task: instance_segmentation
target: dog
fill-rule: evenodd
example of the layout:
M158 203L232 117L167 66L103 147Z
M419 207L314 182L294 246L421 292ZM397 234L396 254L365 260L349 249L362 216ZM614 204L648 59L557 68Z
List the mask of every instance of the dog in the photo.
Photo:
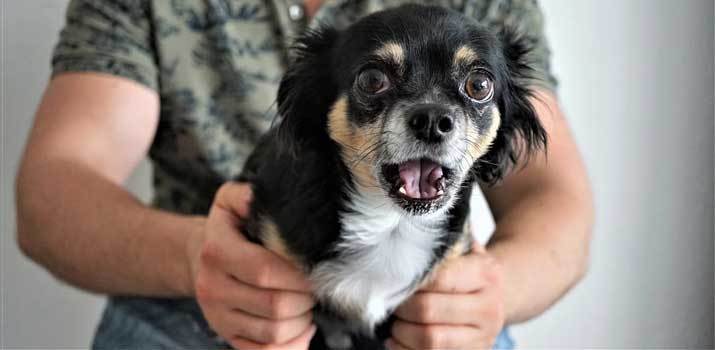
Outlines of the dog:
M238 180L250 182L254 193L250 217L244 222L243 233L303 269L312 283L317 304L313 315L319 330L311 344L311 349L378 349L388 336L392 311L424 284L439 265L470 250L472 239L468 225L470 194L477 181L490 186L499 182L519 161L546 147L546 135L528 98L534 94L528 83L533 70L528 61L529 43L510 31L496 32L446 8L407 5L368 15L343 31L325 26L305 32L296 42L291 63L279 86L277 101L280 119L259 142Z

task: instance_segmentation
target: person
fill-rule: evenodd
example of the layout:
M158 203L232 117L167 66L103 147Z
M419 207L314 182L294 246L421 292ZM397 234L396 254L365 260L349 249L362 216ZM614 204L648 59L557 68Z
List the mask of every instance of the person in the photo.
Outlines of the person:
M202 348L228 346L256 349L305 349L316 331L311 318L310 284L302 273L273 253L244 239L236 226L247 213L251 195L248 185L228 181L237 175L256 141L273 120L276 89L288 59L288 44L307 27L327 22L341 29L367 13L406 2L402 0L171 0L72 0L52 60L53 76L41 101L17 178L18 242L24 253L60 279L86 290L111 296L93 341L92 348ZM512 26L529 37L535 48L531 56L537 67L535 108L549 135L548 149L511 174L499 186L483 189L497 223L491 242L443 268L432 283L398 308L388 347L393 349L513 347L505 325L526 321L542 313L572 287L586 272L593 214L591 194L585 169L557 100L542 15L535 0L440 0L423 2L448 6L497 29ZM121 187L123 182L146 154L152 160L154 197L146 206Z

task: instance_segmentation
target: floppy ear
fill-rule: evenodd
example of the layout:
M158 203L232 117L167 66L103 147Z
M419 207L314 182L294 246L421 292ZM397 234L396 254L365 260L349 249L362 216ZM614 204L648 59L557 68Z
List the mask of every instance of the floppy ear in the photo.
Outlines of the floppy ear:
M501 123L497 136L488 152L482 157L477 169L477 177L483 182L492 185L502 180L513 167L519 162L526 163L531 155L540 150L546 150L547 142L547 135L538 118L529 98L535 96L532 85L535 70L529 60L531 46L527 39L509 30L504 30L497 36L500 40L505 64L500 78L501 84L500 91L497 97L498 108L501 114Z
M277 99L280 122L278 132L281 142L292 149L302 143L325 134L327 114L331 105L336 100L337 88L332 73L331 51L339 34L334 28L322 27L314 30L309 30L296 40L291 50L291 61L287 70L280 83Z

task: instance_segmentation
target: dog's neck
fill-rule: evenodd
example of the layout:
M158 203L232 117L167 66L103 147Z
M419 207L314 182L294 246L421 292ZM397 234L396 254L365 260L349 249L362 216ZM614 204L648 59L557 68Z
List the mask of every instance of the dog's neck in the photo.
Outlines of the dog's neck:
M340 214L341 232L335 251L339 252L339 258L317 266L311 274L318 296L338 302L338 306L343 312L363 321L359 328L370 330L381 321L418 287L425 274L434 262L434 253L439 246L446 217L445 213L421 217L408 215L395 205L390 198L378 190L356 187L350 194L346 210Z
M441 228L446 218L444 210L425 215L415 216L407 214L400 208L381 189L369 188L357 185L355 190L349 192L350 194L346 212L341 215L342 231L343 244L350 247L359 246L367 247L376 245L391 239L391 236L406 234L405 230L429 231Z

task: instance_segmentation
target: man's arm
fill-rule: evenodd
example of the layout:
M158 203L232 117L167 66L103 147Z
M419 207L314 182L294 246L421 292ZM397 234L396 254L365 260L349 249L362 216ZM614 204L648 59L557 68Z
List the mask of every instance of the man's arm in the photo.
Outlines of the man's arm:
M121 187L122 183L145 155L157 128L159 103L156 92L128 80L99 74L71 73L61 75L50 82L37 113L17 179L18 240L23 251L58 277L81 288L100 293L165 296L187 296L193 293L187 246L191 236L201 234L204 218L177 215L148 208Z
M218 190L208 217L178 215L145 206L123 189L121 184L146 153L157 127L158 117L158 98L155 92L127 79L92 73L63 73L51 81L39 109L17 180L18 240L23 251L59 278L84 289L105 294L160 296L196 296L207 320L214 330L235 347L261 349L306 349L315 330L312 320L310 287L302 272L261 246L248 242L237 228L239 219L248 213L251 194L248 185L226 183Z
M504 302L506 323L522 322L542 313L580 280L587 270L590 238L594 218L591 192L587 173L555 95L541 91L532 102L548 135L548 154L540 153L531 159L523 169L516 168L499 186L483 189L496 221L496 231L487 248L489 253L501 264L503 270Z

